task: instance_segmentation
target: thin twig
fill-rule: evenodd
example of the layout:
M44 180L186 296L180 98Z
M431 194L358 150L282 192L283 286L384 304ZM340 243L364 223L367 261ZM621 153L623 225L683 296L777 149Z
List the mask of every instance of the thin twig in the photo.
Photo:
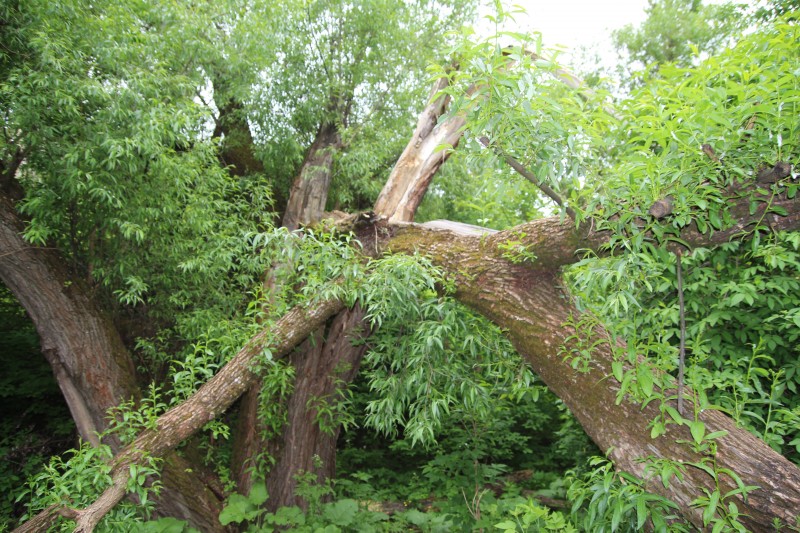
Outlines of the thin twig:
M510 166L518 173L527 179L535 185L559 206L563 208L568 216L575 222L577 216L574 210L565 204L559 195L547 184L540 180L532 173L528 170L518 161L514 158L506 154L498 147L492 147L488 138L484 136L479 139L485 147L490 148Z

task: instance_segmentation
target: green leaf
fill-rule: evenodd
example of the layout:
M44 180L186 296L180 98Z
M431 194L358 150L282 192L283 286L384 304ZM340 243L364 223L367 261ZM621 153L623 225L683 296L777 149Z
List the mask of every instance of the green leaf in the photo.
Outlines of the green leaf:
M326 504L323 511L323 515L325 519L338 526L350 526L353 522L358 512L358 504L355 500L349 499L342 499L329 504Z
M664 434L665 434L665 426L661 421L657 421L652 424L650 439L654 439Z
M703 422L698 420L694 420L689 423L690 432L696 444L700 444L703 440L705 433L705 426Z
M620 361L613 361L611 367L612 365L612 372L615 379L619 382L621 382L623 378L624 369L623 368L623 363ZM800 313L796 317L800 319Z
M715 515L720 495L719 491L715 491L710 494L709 500L706 506L703 511L703 521L704 525L708 525L708 524Z
M637 529L641 531L644 525L647 520L648 514L647 516L646 500L643 498L637 498L636 502L637 524Z
M249 495L248 499L253 505L257 506L261 506L268 499L268 495L265 483L263 481L259 481L254 483Z
M637 369L637 380L645 397L648 398L653 395L653 375L649 366L645 363L640 363Z
M712 440L726 436L729 432L725 430L720 430L722 431L712 432L705 436L706 441L707 440Z
M227 525L231 523L240 523L246 519L248 509L250 508L250 502L243 496L238 494L234 494L229 498L228 502L220 513L219 519L222 525Z

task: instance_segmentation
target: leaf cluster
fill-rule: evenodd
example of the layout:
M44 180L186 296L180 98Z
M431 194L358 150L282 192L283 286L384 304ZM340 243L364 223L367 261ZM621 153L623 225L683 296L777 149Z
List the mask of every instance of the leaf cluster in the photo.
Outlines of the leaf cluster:
M387 434L395 434L401 425L412 443L433 443L443 417L455 408L486 415L491 411L493 399L504 395L519 398L526 394L533 381L533 376L498 329L447 296L447 281L422 258L410 256L388 256L373 263L371 275L365 283L363 301L374 329L364 364L371 383L370 387L377 396L368 406L367 424ZM444 290L445 296L439 296L439 289Z

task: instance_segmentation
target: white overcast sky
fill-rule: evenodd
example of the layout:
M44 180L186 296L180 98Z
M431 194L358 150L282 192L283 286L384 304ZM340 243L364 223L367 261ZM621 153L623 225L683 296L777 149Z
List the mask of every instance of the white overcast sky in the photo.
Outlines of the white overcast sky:
M525 9L528 15L515 15L520 30L541 32L545 47L552 48L561 45L573 50L583 46L595 46L604 58L612 61L615 55L612 51L610 36L612 30L620 28L628 24L639 25L645 18L646 0L508 0L507 4L515 4Z
M551 46L558 44L574 47L581 45L589 45L599 41L608 40L611 31L630 23L639 24L645 19L644 9L647 4L647 0L617 0L613 1L593 0L515 0L516 4L527 10L529 29L541 31L546 45Z

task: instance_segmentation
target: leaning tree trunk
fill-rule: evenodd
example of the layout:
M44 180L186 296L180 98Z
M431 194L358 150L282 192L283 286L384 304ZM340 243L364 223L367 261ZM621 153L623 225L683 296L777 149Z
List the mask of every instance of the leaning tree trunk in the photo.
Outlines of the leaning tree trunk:
M574 261L579 248L597 248L605 236L577 230L572 225L562 224L556 219L546 219L494 234L476 231L474 227L455 224L432 224L428 227L408 226L400 229L386 246L393 252L413 252L422 250L456 282L456 298L499 325L548 388L562 399L592 439L602 450L606 450L617 468L644 477L644 459L654 456L688 464L701 462L703 457L693 451L688 443L693 440L686 426L669 425L666 435L653 439L650 435L650 422L661 416L656 401L642 407L628 398L617 406L616 398L620 385L612 376L612 342L602 326L595 328L582 346L591 347L591 359L586 372L573 369L559 351L576 331L567 325L569 318L581 316L564 290L559 268ZM775 518L780 518L784 524L794 524L800 509L800 469L751 434L737 427L734 421L719 411L707 410L699 413L707 432L727 431L727 435L717 440L716 466L738 473L745 484L761 487L749 495L746 502L736 496L735 501L743 515L741 521L754 531L769 531ZM648 489L667 497L679 505L684 516L698 527L702 527L702 509L692 509L691 502L702 495L701 488L713 489L713 480L702 470L687 465L683 481L673 479L668 489L657 479L648 480ZM524 244L538 257L534 265L516 264L503 257L507 250L502 243L518 240L520 235L526 235ZM796 227L800 222L800 208L793 202L788 216L775 221L778 227ZM735 488L731 479L723 475L720 480L722 494ZM700 234L687 231L686 242L700 242ZM734 230L713 236L713 241L722 242Z
M33 321L39 335L43 354L50 364L82 439L96 446L100 444L99 434L107 428L107 411L122 402L139 397L132 361L110 319L98 310L81 280L74 280L65 269L65 263L55 251L29 245L21 236L23 225L10 201L0 196L0 278L21 303ZM201 482L185 460L173 453L166 458L162 473L163 492L156 500L157 514L180 517L205 531L221 530L217 517L221 509L222 495L211 491L208 484ZM106 443L116 452L121 448L117 438L107 438Z

